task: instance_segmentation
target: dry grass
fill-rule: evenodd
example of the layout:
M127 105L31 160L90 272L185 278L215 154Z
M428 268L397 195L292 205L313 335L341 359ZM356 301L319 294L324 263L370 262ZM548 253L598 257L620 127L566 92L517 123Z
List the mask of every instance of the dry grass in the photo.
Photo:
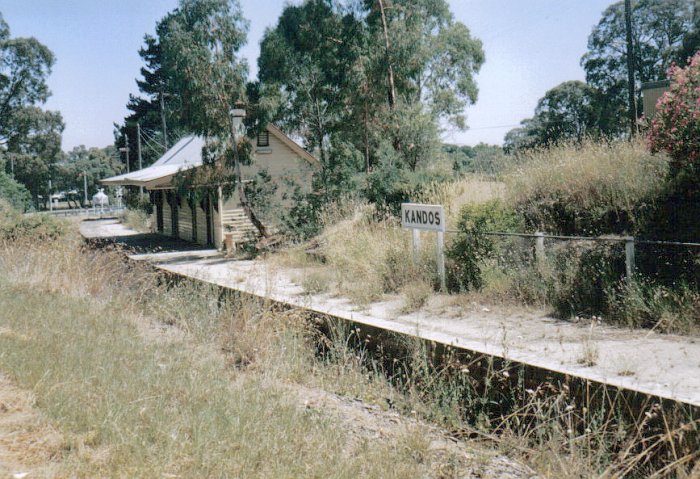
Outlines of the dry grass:
M150 270L127 266L119 252L83 250L74 239L47 244L15 243L0 246L0 327L12 334L0 334L0 370L7 372L15 383L36 393L38 405L65 438L59 448L64 459L57 474L84 477L327 477L330 470L333 477L430 477L443 468L443 457L428 457L420 441L407 443L402 436L380 438L369 436L350 442L347 430L321 411L299 408L297 397L282 386L292 380L335 385L334 389L357 391L357 396L385 397L390 386L378 379L369 379L357 361L330 362L316 358L308 319L295 313L274 311L267 305L234 297L222 297L212 288L186 282L173 286L160 285ZM187 334L164 342L150 339L142 333L144 325L154 319L176 326ZM349 358L352 353L346 348L341 354Z
M505 198L506 188L505 184L492 178L475 175L468 175L455 181L442 183L434 183L425 189L415 201L428 204L439 204L445 207L448 220L447 227L451 228L455 227L456 217L463 205L470 204L481 204L492 200Z
M564 210L571 210L572 214L578 211L601 217L609 213L633 215L640 204L656 197L665 185L659 179L665 177L668 167L668 159L662 155L652 155L641 140L636 142L615 142L610 144L590 141L580 145L565 145L527 153L522 162L505 174L508 200L519 208L535 222L542 223L543 227L555 228L547 216L549 208L555 205Z
M456 357L439 363L425 344L405 344L406 355L392 360L367 349L373 338L341 324L330 328L330 337L320 336L312 319L296 311L278 311L269 304L245 297L223 295L215 288L185 281L175 285L159 282L151 270L126 263L118 252L85 250L73 239L44 244L18 243L0 245L0 327L13 333L0 335L0 366L16 383L36 393L38 406L65 436L63 474L81 477L145 476L226 477L460 477L468 474L451 456L435 456L421 428L413 428L403 435L351 435L346 426L317 408L299 406L298 395L289 391L290 385L300 384L362 399L418 417L424 417L483 438L511 453L521 453L548 477L592 477L604 472L613 477L654 471L644 460L669 442L679 440L674 458L665 462L669 472L679 474L697 459L697 449L688 450L688 438L698 421L672 421L666 429L616 418L625 405L622 399L612 399L610 408L594 407L594 402L575 405L567 388L546 383L529 392L520 384L516 370L479 359L462 362ZM186 334L155 342L142 330L153 321L174 325ZM364 244L387 236L370 226ZM473 460L467 467L481 475Z
M154 215L151 215L140 209L133 210L128 208L124 214L123 221L128 227L136 231L144 233L151 233L154 229Z
M337 287L340 294L349 297L353 302L363 305L380 299L384 293L397 293L405 284L419 278L432 282L434 268L434 260L430 260L429 245L424 242L419 263L414 265L412 257L410 233L400 229L394 221L375 221L371 207L368 206L355 211L352 217L338 222L326 228L319 238L320 251L324 258L326 266L334 271L338 282Z

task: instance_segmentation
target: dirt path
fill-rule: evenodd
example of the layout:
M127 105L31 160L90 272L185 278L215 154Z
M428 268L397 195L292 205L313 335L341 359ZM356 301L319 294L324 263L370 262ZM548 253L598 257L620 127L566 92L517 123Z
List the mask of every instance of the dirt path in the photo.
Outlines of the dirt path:
M56 477L60 464L60 456L64 441L60 433L50 426L40 413L34 406L34 398L32 394L15 386L5 377L0 374L0 479L10 478L15 479L49 478Z

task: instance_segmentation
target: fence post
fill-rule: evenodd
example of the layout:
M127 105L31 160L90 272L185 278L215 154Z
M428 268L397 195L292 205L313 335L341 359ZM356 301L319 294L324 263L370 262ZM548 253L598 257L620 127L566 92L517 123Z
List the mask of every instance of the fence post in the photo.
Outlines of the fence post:
M441 291L446 292L445 262L444 253L444 231L437 231L436 245L437 249L437 265L438 273L440 280L440 285Z
M540 268L544 264L545 260L544 237L544 233L539 231L535 233L536 238L535 249L535 256L537 263Z
M421 243L420 232L418 229L411 229L412 234L413 256L413 260L415 265L419 264Z
M625 238L626 272L626 278L628 281L632 280L633 275L635 267L635 246L634 237L630 236Z

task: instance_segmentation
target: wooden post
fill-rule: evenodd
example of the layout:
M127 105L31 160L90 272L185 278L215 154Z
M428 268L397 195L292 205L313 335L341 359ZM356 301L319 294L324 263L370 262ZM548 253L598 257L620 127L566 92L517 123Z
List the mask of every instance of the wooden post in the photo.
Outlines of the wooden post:
M538 231L535 233L536 237L535 248L535 256L537 264L541 268L544 264L545 260L544 237L544 233Z
M442 292L446 291L445 265L444 250L444 231L437 231L437 247L436 251L437 255L437 265L438 273L440 280L440 288Z
M224 214L223 189L220 185L217 188L217 198L219 214L219 225L220 233L221 247L223 250L224 242Z
M625 238L626 270L626 279L629 281L632 281L635 268L635 254L634 237L629 237Z
M420 231L416 229L412 229L412 234L413 256L413 260L416 266L419 262L420 258L421 240L420 235Z

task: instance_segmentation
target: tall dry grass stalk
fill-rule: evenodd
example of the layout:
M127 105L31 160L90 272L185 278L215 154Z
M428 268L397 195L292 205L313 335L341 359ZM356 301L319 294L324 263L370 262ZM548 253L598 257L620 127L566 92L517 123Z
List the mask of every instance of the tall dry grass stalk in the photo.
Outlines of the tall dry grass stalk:
M560 202L565 209L568 205L573 209L632 213L639 204L656 197L664 187L663 179L668 169L668 159L662 155L652 155L642 141L614 143L588 141L581 144L564 145L525 153L521 161L504 175L508 200L513 204L518 205L534 217L550 203Z
M434 183L425 188L417 198L417 202L429 204L444 205L448 219L447 227L453 229L456 225L456 218L463 205L470 204L480 204L497 199L505 198L506 190L505 184L492 178L478 175L467 175L455 181L439 183Z

